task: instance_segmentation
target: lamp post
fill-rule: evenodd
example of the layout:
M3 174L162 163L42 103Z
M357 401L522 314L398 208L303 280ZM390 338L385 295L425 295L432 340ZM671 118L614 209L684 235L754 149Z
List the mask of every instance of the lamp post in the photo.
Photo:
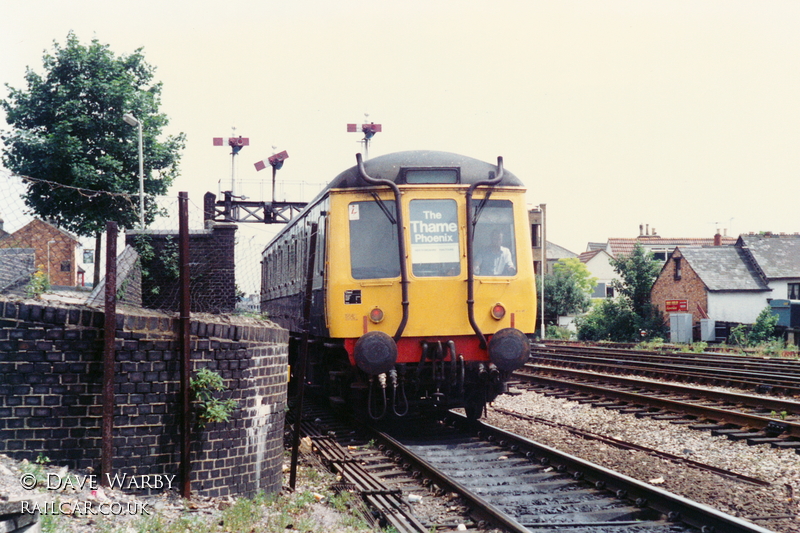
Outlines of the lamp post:
M47 278L48 284L51 283L51 279L50 252L50 246L51 244L55 244L56 240L51 240L47 242Z
M543 341L546 337L546 330L544 310L545 308L545 286L544 281L547 270L547 264L546 249L547 245L546 236L546 204L540 204L541 216L541 252L542 276L541 303L542 309L540 310L541 328L541 338Z
M123 120L129 125L138 127L138 148L139 170L139 193L140 201L139 210L140 228L144 229L145 225L144 212L144 183L143 160L143 145L142 122L135 117L130 113L123 114Z

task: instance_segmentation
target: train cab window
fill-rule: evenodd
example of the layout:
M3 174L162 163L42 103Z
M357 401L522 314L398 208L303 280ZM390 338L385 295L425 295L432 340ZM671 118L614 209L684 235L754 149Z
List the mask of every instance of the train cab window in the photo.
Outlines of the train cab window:
M456 276L460 274L460 255L457 205L454 200L446 199L418 199L410 201L409 214L412 272L414 276L423 277Z
M473 219L475 222L473 263L475 274L483 276L510 276L516 274L516 247L513 216L513 206L511 202L506 200L489 200L484 202L478 201L474 207Z
M384 200L380 203L375 201L363 201L350 203L348 207L350 242L349 241L352 278L359 279L394 278L400 275L396 224L394 220L395 212L395 201Z

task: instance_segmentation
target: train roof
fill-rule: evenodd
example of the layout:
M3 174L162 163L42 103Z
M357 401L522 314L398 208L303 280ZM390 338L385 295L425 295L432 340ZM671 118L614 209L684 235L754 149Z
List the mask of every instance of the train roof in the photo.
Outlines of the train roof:
M485 180L496 174L497 168L496 163L489 163L473 158L453 153L437 151L416 150L396 152L380 156L364 161L365 170L371 178L389 180L399 184L406 184L407 170L437 170L458 169L458 185L468 185ZM352 188L369 188L374 187L361 178L357 165L342 172L327 184L321 192L310 202L300 215L292 218L267 244L266 249L300 219L303 214L333 189ZM520 187L525 186L514 174L504 169L503 178L497 186L505 186Z
M476 182L485 180L496 173L497 168L496 163L490 163L454 153L435 151L405 151L392 153L367 160L364 164L367 174L372 178L392 181L399 184L412 183L407 177L407 170L441 170L456 169L457 180L454 184L470 185ZM369 184L360 177L358 166L356 165L341 173L329 183L326 189L347 188L366 188L375 186ZM497 186L523 186L522 182L512 173L505 170L501 181ZM429 184L438 182L423 182Z

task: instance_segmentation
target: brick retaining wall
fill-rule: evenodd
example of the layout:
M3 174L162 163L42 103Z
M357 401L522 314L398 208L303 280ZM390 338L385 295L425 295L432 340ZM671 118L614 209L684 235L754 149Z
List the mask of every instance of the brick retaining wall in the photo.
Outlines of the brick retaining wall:
M0 301L0 452L16 458L35 460L40 452L54 463L78 469L92 468L99 473L100 455L103 312L87 307L50 306L44 303ZM282 487L282 439L286 393L288 332L269 322L231 318L192 319L191 326L192 360L194 371L204 366L221 374L228 389L224 396L237 400L240 406L229 423L215 423L196 429L192 439L192 490L207 496L249 495L261 490L274 493ZM133 475L178 474L180 457L178 320L171 315L127 309L118 311L116 333L116 359L113 473Z

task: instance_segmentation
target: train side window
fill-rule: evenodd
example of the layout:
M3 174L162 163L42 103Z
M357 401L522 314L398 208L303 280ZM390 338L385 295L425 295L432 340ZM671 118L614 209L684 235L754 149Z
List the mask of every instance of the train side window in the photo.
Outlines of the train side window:
M409 217L412 269L414 276L423 277L456 276L460 274L460 249L457 204L453 199L418 199L410 201Z
M488 200L483 202L476 202L475 209L473 216L475 221L473 262L475 274L483 276L510 276L516 274L516 245L513 215L513 205L511 201L505 200Z
M385 200L380 204L374 201L363 201L350 203L348 209L350 240L351 275L355 279L394 278L400 276L396 223L390 219L387 213L394 217L395 209L395 202Z

